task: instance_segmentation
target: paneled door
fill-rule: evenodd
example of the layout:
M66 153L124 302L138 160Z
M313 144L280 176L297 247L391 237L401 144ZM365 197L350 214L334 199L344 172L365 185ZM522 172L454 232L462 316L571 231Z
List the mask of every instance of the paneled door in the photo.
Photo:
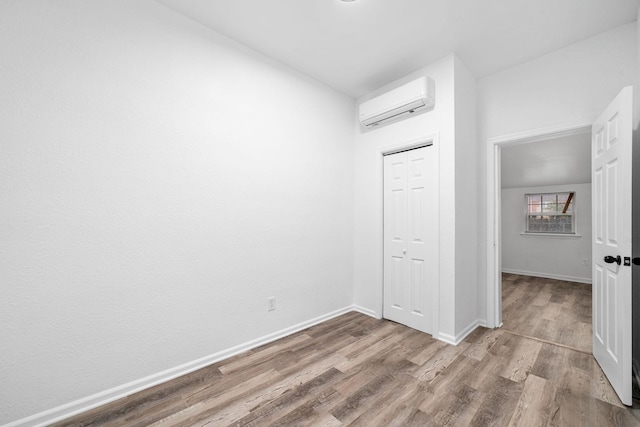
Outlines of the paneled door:
M631 246L632 120L632 87L626 87L619 94L592 125L592 173L593 223L593 354L623 403L627 405L632 405L631 280L632 270L630 266Z
M383 317L427 333L432 333L431 297L434 284L433 276L437 266L433 265L437 257L437 224L435 217L438 206L437 186L429 183L430 171L434 170L435 155L433 147L429 146L384 156L384 294Z

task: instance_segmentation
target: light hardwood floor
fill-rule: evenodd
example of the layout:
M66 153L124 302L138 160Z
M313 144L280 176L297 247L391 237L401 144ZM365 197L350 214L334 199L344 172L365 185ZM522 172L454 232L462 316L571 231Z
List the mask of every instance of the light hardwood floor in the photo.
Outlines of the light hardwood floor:
M435 340L428 335L386 320L378 320L352 312L180 378L81 415L56 425L92 426L347 426L640 426L634 410L621 405L591 354L519 335L504 329L494 330L479 328L456 347ZM576 308L578 298L566 297L562 303L573 300ZM515 289L504 296L515 300ZM510 314L505 303L505 317ZM512 308L521 306L513 302Z
M511 274L503 274L502 290L503 310L503 329L525 336L532 337L588 353L592 353L592 298L591 285L558 280Z

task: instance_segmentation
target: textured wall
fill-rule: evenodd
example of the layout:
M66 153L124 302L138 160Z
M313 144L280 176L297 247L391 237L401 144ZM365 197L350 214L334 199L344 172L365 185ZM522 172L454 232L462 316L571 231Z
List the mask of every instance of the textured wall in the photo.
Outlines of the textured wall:
M455 67L455 154L456 158L455 169L455 219L456 223L455 242L455 258L456 268L455 272L456 294L455 317L455 337L469 332L469 327L475 325L477 321L485 322L485 313L478 313L478 264L485 260L478 258L478 238L480 233L477 208L478 203L479 175L478 153L480 149L477 131L477 81L466 66L456 56Z
M0 424L79 399L166 370L345 307L352 303L353 226L352 207L353 183L353 100L255 54L152 1L21 0L0 2L0 260L0 379ZM277 311L266 312L269 296L277 297Z

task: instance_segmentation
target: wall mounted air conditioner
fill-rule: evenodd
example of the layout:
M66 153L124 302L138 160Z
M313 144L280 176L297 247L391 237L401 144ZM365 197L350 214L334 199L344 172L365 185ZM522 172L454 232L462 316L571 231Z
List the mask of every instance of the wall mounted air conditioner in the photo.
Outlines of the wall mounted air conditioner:
M360 104L359 111L359 117L362 124L365 128L372 128L411 116L419 112L433 108L435 101L435 88L434 81L427 76L423 76L388 92Z

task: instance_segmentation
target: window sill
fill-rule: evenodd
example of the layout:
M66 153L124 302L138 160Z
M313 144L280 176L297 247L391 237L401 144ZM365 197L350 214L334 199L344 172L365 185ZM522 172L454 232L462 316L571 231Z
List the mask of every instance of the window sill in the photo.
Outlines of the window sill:
M575 239L583 237L579 234L571 234L549 233L545 233L525 232L521 232L520 235L524 237L535 237L554 238Z

